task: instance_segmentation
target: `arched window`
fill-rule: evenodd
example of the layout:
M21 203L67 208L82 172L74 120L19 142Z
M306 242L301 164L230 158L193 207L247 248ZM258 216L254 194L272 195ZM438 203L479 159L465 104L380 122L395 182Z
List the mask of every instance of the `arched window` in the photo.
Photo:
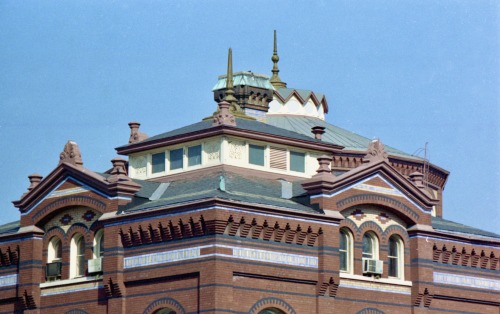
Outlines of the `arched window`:
M353 250L352 245L353 247L352 235L349 231L345 229L340 229L340 243L339 247L340 259L340 271L345 272L351 273L352 269L353 261L352 263L353 253L352 255Z
M101 229L95 233L94 240L93 257L94 259L103 257L104 247L104 233L103 229Z
M399 236L394 235L389 238L388 253L388 277L395 277L403 280L404 272L404 246L402 241Z
M85 240L82 234L76 234L71 241L71 248L70 271L70 277L72 278L84 276L85 272Z
M58 237L54 236L49 242L47 250L47 262L45 270L46 280L48 281L52 281L61 279L61 275L62 263L61 261L62 257L62 242Z
M371 232L368 232L364 234L362 242L362 257L368 259L378 259L378 240L376 236Z
M50 263L60 261L62 257L62 245L61 240L57 237L52 237L52 238L49 243L48 250L48 257L47 262Z

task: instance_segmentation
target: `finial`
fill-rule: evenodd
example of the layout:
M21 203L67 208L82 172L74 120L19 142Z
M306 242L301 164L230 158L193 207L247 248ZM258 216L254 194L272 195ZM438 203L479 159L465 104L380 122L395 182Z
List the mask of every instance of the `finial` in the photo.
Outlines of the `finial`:
M73 165L79 168L83 168L83 163L80 151L78 146L76 142L72 141L68 141L64 147L64 149L62 153L61 151L59 164L64 163L68 163Z
M278 65L279 57L277 51L277 43L276 30L274 30L274 46L273 55L271 60L273 61L272 77L271 77L270 81L273 86L278 89L281 88L286 88L286 83L281 81L281 80L278 75L279 69L278 70Z
M315 139L318 140L322 140L322 134L326 133L325 132L325 127L319 126L315 126L311 128L311 132L315 135Z
M382 142L378 139L374 139L369 145L367 155L362 159L363 163L373 162L383 160L387 162L389 161L388 159L388 155Z
M228 63L227 67L226 86L226 94L224 98L224 100L232 105L237 104L237 100L234 96L233 84L233 80L232 59L232 50L233 49L229 48L228 53Z

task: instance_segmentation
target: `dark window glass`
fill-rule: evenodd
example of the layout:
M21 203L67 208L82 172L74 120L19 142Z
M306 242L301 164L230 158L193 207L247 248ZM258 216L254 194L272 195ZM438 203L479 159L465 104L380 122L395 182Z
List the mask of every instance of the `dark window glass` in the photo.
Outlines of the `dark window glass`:
M348 255L349 239L347 234L343 231L341 231L340 234L340 250L339 248L340 256L340 270L343 271L348 271Z
M170 153L170 170L180 169L183 168L183 148L179 148L181 149L171 150Z
M290 151L290 170L292 171L301 172L305 172L305 154L303 153Z
M191 166L200 165L202 161L201 145L196 145L198 146L189 147L188 150L188 166Z
M387 274L391 277L399 277L399 270L398 268L400 255L399 250L399 245L398 240L393 237L392 236L389 240L389 245L388 264L388 268L389 274Z
M264 155L265 147L263 146L254 145L250 144L249 147L249 163L252 164L257 165L264 166Z
M362 248L362 257L364 258L368 258L373 259L374 257L374 240L372 236L368 234L365 234L363 237Z
M153 154L152 157L152 173L157 173L166 171L165 170L165 153L163 152L161 153Z

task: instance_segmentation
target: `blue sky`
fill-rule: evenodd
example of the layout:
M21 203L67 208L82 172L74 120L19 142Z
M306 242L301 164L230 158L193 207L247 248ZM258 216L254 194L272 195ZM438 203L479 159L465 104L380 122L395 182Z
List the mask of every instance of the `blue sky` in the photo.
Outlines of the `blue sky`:
M0 5L0 205L0 225L18 219L19 215L11 203L22 195L29 185L27 175L36 172L45 176L57 165L59 154L69 138L79 143L85 167L98 171L107 170L116 154L113 148L127 143L129 133L128 122L135 120L142 123L141 130L152 135L199 121L214 111L216 106L211 91L219 74L225 74L227 48L232 46L234 71L247 70L270 75L273 29L278 31L280 77L291 87L309 89L326 94L330 110L326 121L370 138L378 137L386 144L411 153L428 144L431 162L451 172L444 193L444 217L459 222L499 233L500 217L500 5L498 1L473 0L447 1L125 1L17 1L1 0Z

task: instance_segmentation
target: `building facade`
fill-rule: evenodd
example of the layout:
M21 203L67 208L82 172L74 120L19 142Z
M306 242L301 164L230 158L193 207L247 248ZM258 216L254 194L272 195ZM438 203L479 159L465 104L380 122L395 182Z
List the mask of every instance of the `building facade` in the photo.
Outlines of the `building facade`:
M260 313L500 313L500 235L449 221L443 218L442 194L449 172L426 160L383 145L380 140L370 140L327 123L328 104L325 95L308 90L288 88L278 75L278 57L275 38L272 76L233 71L230 50L227 75L220 76L213 90L217 108L213 115L191 125L151 137L141 132L139 123L131 121L129 143L116 148L118 154L108 171L95 172L84 167L82 155L76 143L69 141L61 152L59 165L46 176L31 174L29 189L13 204L20 210L20 220L0 227L0 313Z

